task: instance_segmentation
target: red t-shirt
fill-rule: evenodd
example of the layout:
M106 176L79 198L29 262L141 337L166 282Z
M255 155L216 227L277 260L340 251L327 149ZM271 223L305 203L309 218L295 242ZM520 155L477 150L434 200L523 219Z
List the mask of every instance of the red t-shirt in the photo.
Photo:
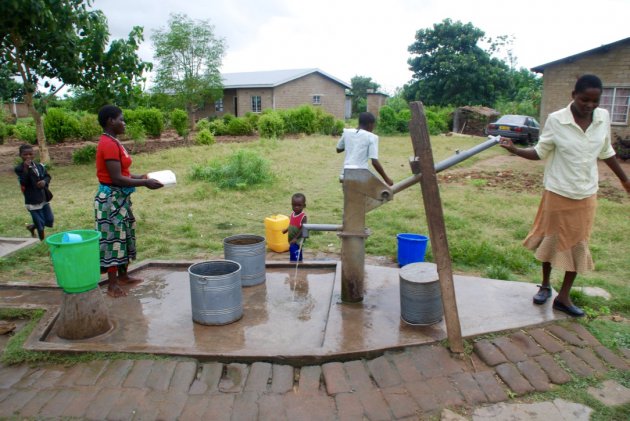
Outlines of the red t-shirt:
M104 134L101 135L97 146L96 161L97 178L101 183L112 184L112 180L106 166L106 160L113 160L120 161L121 165L121 175L129 177L130 175L130 171L129 169L132 163L132 159L122 144L118 141Z

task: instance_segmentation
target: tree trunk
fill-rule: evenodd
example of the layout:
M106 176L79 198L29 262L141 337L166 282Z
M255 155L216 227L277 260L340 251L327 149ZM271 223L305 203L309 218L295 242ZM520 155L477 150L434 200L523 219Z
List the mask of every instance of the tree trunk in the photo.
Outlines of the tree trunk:
M43 121L41 115L35 108L33 102L33 94L27 91L24 96L25 103L31 115L34 119L35 124L36 128L37 138L37 143L39 148L40 158L40 162L45 163L49 162L50 158L46 142L45 134L43 125Z
M109 312L99 287L86 292L74 294L63 293L63 297L59 317L56 323L57 327L57 334L60 338L72 340L77 340L91 338L106 333L111 329L112 325L109 318Z

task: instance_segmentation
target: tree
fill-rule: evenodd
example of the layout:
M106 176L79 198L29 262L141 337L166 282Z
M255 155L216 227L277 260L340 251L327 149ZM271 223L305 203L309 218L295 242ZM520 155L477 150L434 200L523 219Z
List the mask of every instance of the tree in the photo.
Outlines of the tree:
M111 92L129 92L141 78L144 70L150 68L150 63L141 62L135 51L142 40L142 28L134 27L127 40L113 40L105 51L109 38L107 21L101 10L89 10L92 0L3 0L0 4L0 65L13 66L22 81L24 89L24 101L35 121L41 161L48 162L49 156L40 111L35 108L34 98L39 95L44 109L47 101L66 85L92 89L102 95L103 101L112 96Z
M375 93L380 88L379 84L373 81L371 77L362 76L356 75L351 80L352 92L353 96L352 113L354 115L366 111L368 89Z
M408 100L420 100L430 105L465 105L469 104L490 105L509 88L508 66L503 61L492 57L490 53L479 46L480 42L485 40L483 31L475 27L470 23L453 22L448 18L440 23L434 24L432 29L422 29L416 32L416 40L408 49L414 56L407 61L414 75L413 80L404 87Z
M0 67L0 102L11 101L23 101L23 93L24 93L22 84L18 83L14 78L16 76L14 72L7 66Z
M157 30L152 37L155 49L155 58L158 62L155 83L157 92L175 95L189 113L191 129L194 125L196 111L212 100L222 97L222 82L219 70L225 51L225 40L216 36L214 32L214 27L206 20L200 20L194 21L184 14L171 14L168 24L168 28Z

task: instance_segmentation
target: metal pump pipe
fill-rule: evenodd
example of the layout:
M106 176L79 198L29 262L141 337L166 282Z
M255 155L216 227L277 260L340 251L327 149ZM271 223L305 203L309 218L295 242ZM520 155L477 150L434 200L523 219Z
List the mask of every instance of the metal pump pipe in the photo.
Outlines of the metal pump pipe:
M312 224L308 223L302 225L302 238L309 238L309 231L343 231L343 225L329 224Z
M435 165L435 169L436 173L440 172L453 166L499 143L500 139L500 136L490 136L488 140L465 151L457 153ZM415 174L395 184L391 187L392 192L395 194L418 183L421 177L421 174Z

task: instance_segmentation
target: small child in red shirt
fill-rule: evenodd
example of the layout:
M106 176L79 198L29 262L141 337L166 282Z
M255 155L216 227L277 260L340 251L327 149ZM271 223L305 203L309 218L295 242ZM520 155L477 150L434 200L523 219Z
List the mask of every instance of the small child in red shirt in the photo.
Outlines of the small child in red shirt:
M304 194L300 193L295 193L292 197L291 203L293 211L290 216L289 227L282 232L284 233L288 233L288 238L290 245L289 254L290 252L290 261L302 261L303 259L301 245L303 244L302 235L302 228L303 224L307 223L307 217L304 211L303 211L306 206L306 199Z

